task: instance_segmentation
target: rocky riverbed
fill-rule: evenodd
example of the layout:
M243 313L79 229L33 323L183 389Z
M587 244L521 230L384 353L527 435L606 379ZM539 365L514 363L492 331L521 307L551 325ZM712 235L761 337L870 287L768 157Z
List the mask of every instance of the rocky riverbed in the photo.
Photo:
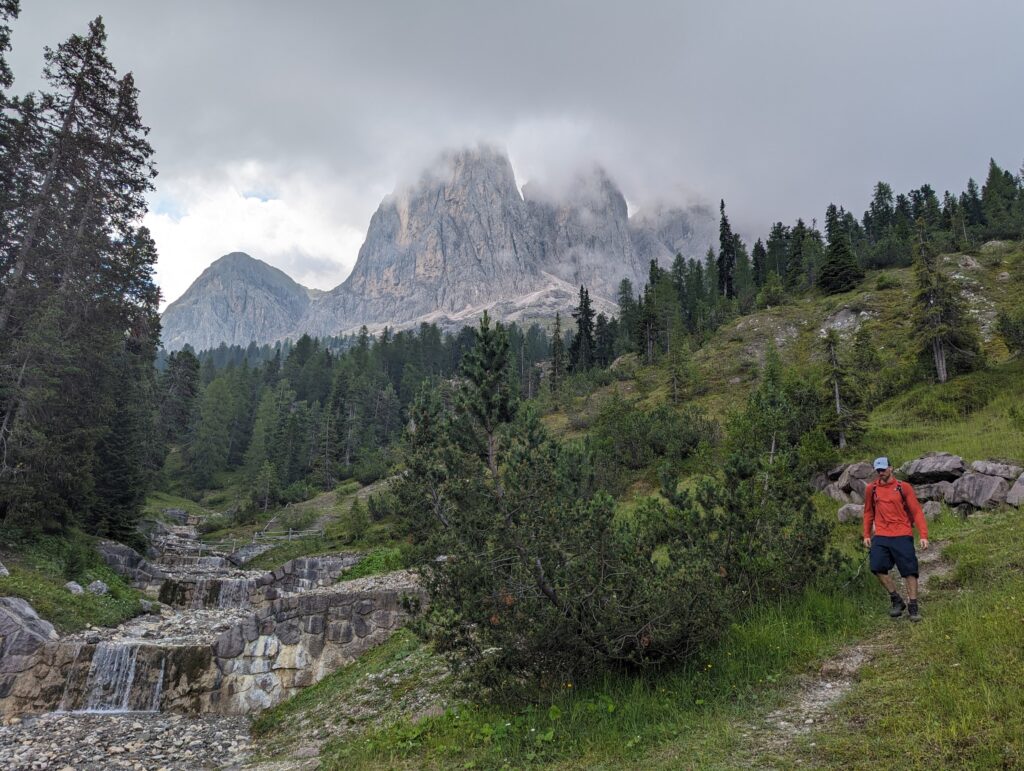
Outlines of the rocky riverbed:
M6 771L31 771L57 769L73 769L77 771L104 771L108 769L144 769L148 771L193 771L197 769L239 769L250 757L249 718L213 716L191 717L175 714L147 713L99 714L53 712L34 717L14 718L0 728L0 767Z

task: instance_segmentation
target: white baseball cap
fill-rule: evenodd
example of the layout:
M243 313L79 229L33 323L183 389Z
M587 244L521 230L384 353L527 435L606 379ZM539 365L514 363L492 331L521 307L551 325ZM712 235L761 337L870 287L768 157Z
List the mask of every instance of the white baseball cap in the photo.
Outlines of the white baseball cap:
M876 470L883 470L889 468L890 464L888 458L883 456L875 459L873 463L873 468Z

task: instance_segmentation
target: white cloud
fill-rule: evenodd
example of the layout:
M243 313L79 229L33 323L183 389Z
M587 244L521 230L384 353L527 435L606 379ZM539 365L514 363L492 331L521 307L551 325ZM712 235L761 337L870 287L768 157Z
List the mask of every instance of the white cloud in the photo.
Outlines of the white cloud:
M203 269L220 256L233 251L243 251L278 268L306 286L330 290L349 274L362 242L368 217L365 204L356 199L348 188L336 181L320 181L303 172L281 173L260 162L250 161L211 170L203 175L161 181L144 222L152 232L160 253L155 276L162 290L165 305L180 296Z

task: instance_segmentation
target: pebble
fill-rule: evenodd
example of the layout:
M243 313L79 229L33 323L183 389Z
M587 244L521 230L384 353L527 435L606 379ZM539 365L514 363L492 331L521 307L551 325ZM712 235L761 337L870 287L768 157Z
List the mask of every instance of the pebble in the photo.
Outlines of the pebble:
M38 769L72 769L76 771L105 771L109 769L163 769L167 771L184 771L242 765L249 758L251 747L247 718L209 715L193 717L155 713L121 713L95 714L73 713L48 713L37 717L26 716L16 723L0 727L0 769L7 771L34 771Z

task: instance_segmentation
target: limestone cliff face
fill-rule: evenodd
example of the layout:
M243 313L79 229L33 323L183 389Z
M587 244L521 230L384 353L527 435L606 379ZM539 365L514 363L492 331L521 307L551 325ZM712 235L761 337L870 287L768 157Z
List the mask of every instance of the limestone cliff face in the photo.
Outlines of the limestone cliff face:
M427 320L448 328L471 324L486 310L498 318L526 323L572 309L580 286L587 286L598 311L612 314L620 280L629 278L638 292L642 288L652 259L667 267L677 252L700 258L716 236L717 221L710 209L657 209L630 217L623 193L602 169L595 167L576 176L567 187L556 192L532 181L520 194L507 154L485 146L446 154L414 184L386 197L374 215L351 275L330 292L315 292L298 286L279 271L239 253L216 261L164 315L164 345L172 350L188 342L198 349L229 343L269 342L306 333L323 336L350 332L359 328L408 327Z
M542 246L540 261L546 271L576 286L585 285L593 295L614 298L622 278L628 278L635 283L645 272L645 263L640 263L631 237L627 205L623 195L601 168L594 168L587 173L578 175L565 193L555 196L534 183L524 186L524 194Z
M312 298L319 293L298 284L281 271L240 252L235 252L222 257L211 264L178 300L168 306L162 317L162 342L167 350L176 350L189 343L197 350L216 347L221 343L245 345L252 341L261 343L280 339L291 334L306 311Z
M536 239L507 156L487 147L447 155L414 186L386 198L373 216L354 269L343 284L314 303L303 322L304 331L324 334L360 324L402 324L431 313L456 314L492 301L533 292L542 286L534 261L538 252Z

